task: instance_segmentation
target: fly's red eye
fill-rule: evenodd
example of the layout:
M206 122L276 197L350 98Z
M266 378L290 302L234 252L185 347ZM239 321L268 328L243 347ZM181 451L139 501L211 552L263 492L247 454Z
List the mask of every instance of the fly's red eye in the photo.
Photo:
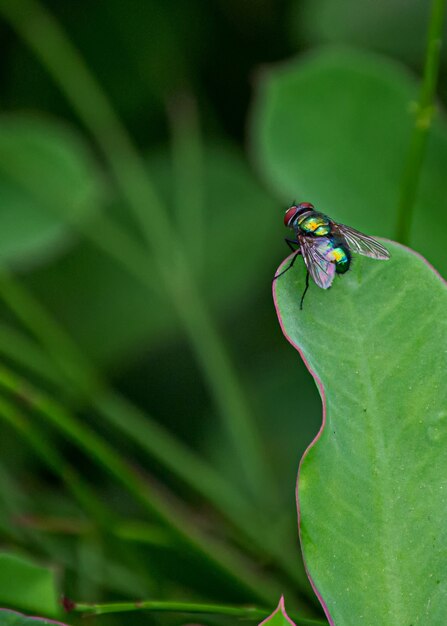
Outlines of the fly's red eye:
M304 202L305 203L300 203L298 206L299 209L308 209L312 210L314 209L314 205L310 203Z
M289 224L294 217L298 209L297 206L291 206L286 212L284 218L284 225L288 228Z

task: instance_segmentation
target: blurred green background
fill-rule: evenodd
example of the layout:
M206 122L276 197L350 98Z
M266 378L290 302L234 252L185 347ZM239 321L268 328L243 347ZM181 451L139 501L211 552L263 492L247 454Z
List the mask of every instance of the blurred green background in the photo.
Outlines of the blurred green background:
M292 201L310 201L338 220L375 235L396 237L398 199L424 55L429 6L423 0L363 2L353 0L163 1L1 0L0 235L0 399L0 531L7 575L15 591L0 589L0 605L58 617L52 577L31 584L11 554L54 569L58 592L76 600L101 602L144 598L275 605L282 590L288 607L309 616L322 616L304 575L297 536L294 491L299 458L319 428L322 409L317 389L303 364L281 335L271 299L271 278L286 253L282 215ZM410 243L441 271L446 271L444 228L447 224L447 131L440 115L436 117L418 193ZM184 623L187 617L134 614L130 620L112 616L97 618L98 625ZM442 79L439 98L447 96Z

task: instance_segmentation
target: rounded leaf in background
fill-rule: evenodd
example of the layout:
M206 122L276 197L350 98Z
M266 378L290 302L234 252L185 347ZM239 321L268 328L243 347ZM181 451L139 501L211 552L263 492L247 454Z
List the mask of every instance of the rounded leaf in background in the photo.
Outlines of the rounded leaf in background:
M88 218L102 203L103 187L99 171L86 145L77 133L64 124L35 116L18 114L0 116L0 263L29 265L47 258L60 250L67 242L71 229L69 222Z

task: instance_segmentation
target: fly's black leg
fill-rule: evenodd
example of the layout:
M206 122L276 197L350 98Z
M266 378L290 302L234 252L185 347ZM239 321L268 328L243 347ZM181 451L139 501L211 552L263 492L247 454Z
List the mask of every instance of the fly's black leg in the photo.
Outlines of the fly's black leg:
M309 287L309 271L307 271L306 275L306 279L305 288L301 298L300 305L300 310L303 310L303 304L304 298Z
M298 252L299 250L300 243L297 240L293 239L285 238L285 241L288 246L293 252L296 251L296 246L298 246Z
M294 244L296 245L300 245L294 240L285 239L285 240L287 244L293 251L295 253L291 261L285 270L284 270L275 276L273 280L275 280L292 268L295 261L299 254L301 254L301 250L298 248L297 250L291 246Z

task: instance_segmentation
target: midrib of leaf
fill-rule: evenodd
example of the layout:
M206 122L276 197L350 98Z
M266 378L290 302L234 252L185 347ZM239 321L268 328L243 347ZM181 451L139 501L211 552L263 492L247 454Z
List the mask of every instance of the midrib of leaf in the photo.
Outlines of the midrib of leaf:
M374 496L376 501L380 526L376 524L378 528L377 534L380 539L379 546L381 553L381 559L383 563L394 563L395 559L391 558L393 543L390 537L389 528L386 519L386 505L390 500L389 494L384 494L382 489L374 489ZM381 429L374 424L375 420L369 420L370 446L372 452L371 468L375 464L380 467L379 474L383 475L388 464L385 453L381 444ZM398 593L391 580L398 580L398 574L392 571L388 566L383 569L384 582L383 587L387 592L387 597L381 596L380 603L387 605L387 613L391 616L390 607L396 606L394 595ZM342 462L344 472L349 474L349 480L361 481L370 484L375 480L363 472L355 472L349 464L343 462L343 452L337 449L337 463ZM341 507L352 517L356 518L363 524L367 524L362 510L355 506L351 506L334 495L334 506ZM364 362L357 356L357 371L362 372L360 384L362 388L362 393L369 389L371 378L370 370L362 370ZM346 536L342 538L338 537L336 541L343 543L346 547L346 552L350 554L357 553L356 559L362 560L362 554L357 544ZM327 419L326 428L330 428L334 413L341 412L341 401L327 402ZM371 414L377 414L378 409L375 395L368 392L363 396ZM349 394L349 401L354 405L358 405L358 414L362 414L361 405L357 398ZM322 525L327 533L334 534L334 530L327 520ZM359 338L358 328L354 328ZM345 390L336 389L343 394Z
M393 500L389 491L390 482L386 480L381 480L378 489L374 490L381 530L379 541L383 564L387 564L383 567L384 588L387 592L381 598L381 603L387 607L387 614L397 619L397 614L401 615L401 590L398 584L400 577L395 556L395 544L390 533L390 520L394 520L395 516L389 514ZM359 355L368 354L369 347L365 345L364 336L358 324L359 317L355 309L356 300L351 297L350 302L352 322L351 327L355 332L357 343L360 349L358 356L358 371L361 378L360 382L369 412L373 414L373 419L365 419L368 426L372 462L371 469L375 461L380 468L379 476L384 477L389 476L390 463L383 445L384 436L379 419L374 419L381 414L377 398L377 393L373 392L375 388L368 358L360 359ZM397 305L396 304L388 310L388 318ZM375 487L379 483L373 479L372 483ZM377 327L376 322L371 328ZM359 409L361 404L357 401Z
M399 557L398 543L400 528L392 523L400 524L400 516L392 512L394 499L391 490L392 484L390 480L376 481L363 473L355 473L356 480L363 480L370 483L374 481L380 488L373 491L377 507L377 514L381 560L384 565L383 572L383 594L380 599L380 603L385 606L389 619L402 620L407 617L402 601L403 597L399 582L402 578ZM349 300L351 307L350 331L355 337L359 349L354 358L352 353L348 356L353 366L355 360L358 375L359 392L358 396L343 387L330 391L329 396L344 395L349 402L358 407L359 414L361 414L363 402L359 402L358 397L364 398L370 415L379 416L381 412L380 404L374 389L383 387L372 372L368 358L362 356L368 354L370 347L365 344L364 329L360 329L358 323L360 317L355 309L355 297ZM379 477L391 476L392 461L383 446L384 434L379 419L370 419L366 421L368 426L371 456L371 468L375 464L379 469ZM430 315L426 324L417 328L411 340L390 366L388 357L385 363L388 367L379 380L384 382L399 362L404 362L415 349L424 340L424 333L433 322ZM393 314L404 297L406 290L402 290L390 305L385 314L375 319L368 330L374 335L379 325L381 334L387 328L392 335L392 323ZM328 398L327 429L331 424L331 415L341 410L342 404L339 397L332 403ZM352 554L355 545L344 537L343 541ZM393 438L402 436L405 424ZM413 411L417 410L412 399L409 408ZM420 401L420 414L424 415L423 401ZM326 347L325 352L333 357L335 353ZM419 466L416 466L414 474L418 474ZM394 442L390 449L393 453ZM402 411L403 416L407 411ZM351 475L349 468L345 465Z

